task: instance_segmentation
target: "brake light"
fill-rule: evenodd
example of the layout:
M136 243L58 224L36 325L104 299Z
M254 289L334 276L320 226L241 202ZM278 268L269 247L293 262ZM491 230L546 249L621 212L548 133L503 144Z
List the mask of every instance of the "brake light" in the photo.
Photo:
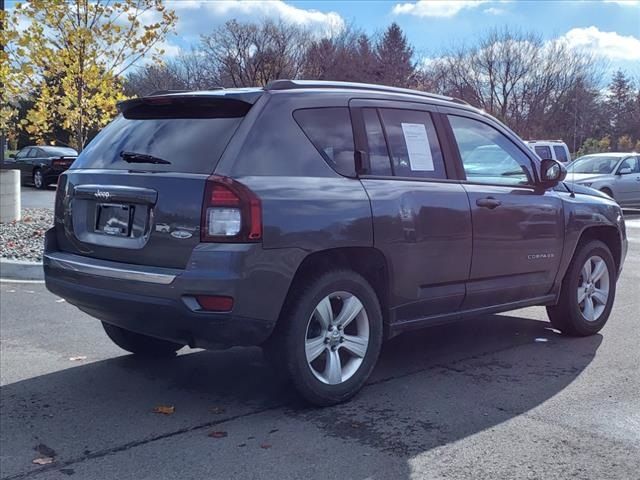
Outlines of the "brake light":
M69 166L71 162L68 160L62 159L52 160L52 166L62 167L67 166Z
M200 238L202 242L255 242L260 240L262 236L262 216L260 200L252 191L242 184L230 178L217 175L213 175L207 179L203 203L201 221L201 233Z

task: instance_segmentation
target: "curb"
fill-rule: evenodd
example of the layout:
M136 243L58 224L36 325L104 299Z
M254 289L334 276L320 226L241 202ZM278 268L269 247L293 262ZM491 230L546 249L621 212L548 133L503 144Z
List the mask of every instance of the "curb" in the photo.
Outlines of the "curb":
M8 260L2 259L0 262L0 278L4 280L44 280L43 262L33 262L13 260Z

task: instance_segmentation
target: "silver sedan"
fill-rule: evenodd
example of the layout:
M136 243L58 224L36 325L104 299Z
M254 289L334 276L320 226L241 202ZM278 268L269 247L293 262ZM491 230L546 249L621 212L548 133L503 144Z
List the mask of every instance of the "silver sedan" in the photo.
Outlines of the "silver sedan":
M586 186L602 191L616 200L621 207L640 207L640 154L634 153L598 153L580 157L567 166L568 173L565 182Z

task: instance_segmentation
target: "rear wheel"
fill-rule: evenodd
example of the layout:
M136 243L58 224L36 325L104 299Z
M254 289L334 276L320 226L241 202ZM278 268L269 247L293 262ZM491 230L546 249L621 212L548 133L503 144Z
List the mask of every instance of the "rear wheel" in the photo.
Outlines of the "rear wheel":
M327 406L347 400L357 393L364 384L374 367L380 352L382 340L382 317L379 303L375 292L363 277L352 271L340 270L323 274L311 283L295 289L288 300L273 338L266 348L270 350L268 357L277 360L277 367L285 370L301 396L311 403L320 406Z
M46 188L46 185L44 177L41 169L38 168L34 170L33 175L33 182L34 186L38 189L42 189Z
M592 240L581 245L576 252L568 269L562 284L559 304L547 308L548 315L553 326L565 334L572 336L585 336L592 335L600 331L606 323L610 314L615 296L616 280L616 273L614 260L609 249L603 242Z
M143 356L171 356L184 346L180 344L148 336L130 331L114 325L102 322L103 328L110 339L119 347L129 352Z

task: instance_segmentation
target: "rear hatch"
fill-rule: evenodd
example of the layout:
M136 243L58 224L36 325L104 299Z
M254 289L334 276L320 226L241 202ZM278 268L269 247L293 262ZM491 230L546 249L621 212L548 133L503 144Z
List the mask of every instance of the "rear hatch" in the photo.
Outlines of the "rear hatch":
M169 95L130 100L120 105L121 114L94 138L78 157L72 167L61 176L56 197L56 238L60 250L80 255L126 263L177 268L184 268L193 249L200 241L201 211L206 180L213 172L224 150L259 94L253 96L245 94L235 98L230 94L210 95Z

